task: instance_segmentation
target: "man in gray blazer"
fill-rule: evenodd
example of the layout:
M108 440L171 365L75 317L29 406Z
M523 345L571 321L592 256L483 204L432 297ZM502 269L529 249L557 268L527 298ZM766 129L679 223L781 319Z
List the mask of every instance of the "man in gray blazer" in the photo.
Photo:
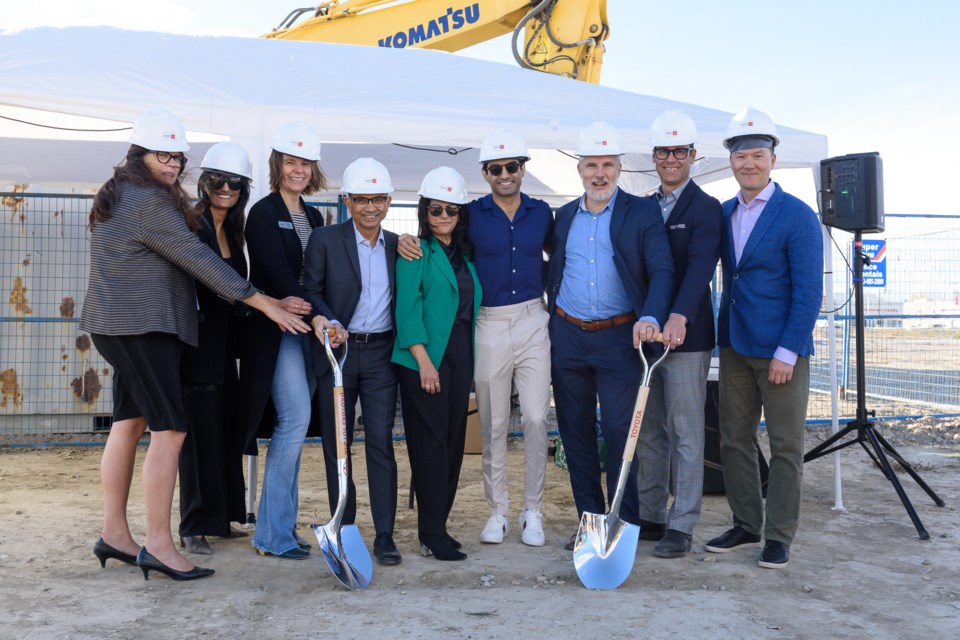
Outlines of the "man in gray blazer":
M400 564L401 556L393 540L397 498L397 469L392 439L397 400L397 382L390 360L394 339L394 272L398 236L380 227L390 205L392 188L389 174L382 164L371 158L360 158L347 167L341 184L352 219L344 223L316 229L310 236L305 255L305 288L310 302L320 314L311 321L319 340L313 344L313 366L318 379L320 416L330 509L334 510L338 500L336 422L332 391L332 374L322 341L322 332L329 328L335 329L334 345L349 341L349 354L344 363L343 376L348 442L352 444L356 402L359 396L363 418L366 459L372 516L375 528L374 554L381 565ZM356 514L356 490L351 476L344 524L354 523Z

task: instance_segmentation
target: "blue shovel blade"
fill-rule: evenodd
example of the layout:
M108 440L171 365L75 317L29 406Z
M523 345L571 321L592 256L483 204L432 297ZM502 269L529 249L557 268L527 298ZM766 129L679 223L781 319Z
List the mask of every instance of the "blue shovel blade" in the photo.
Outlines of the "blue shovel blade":
M337 530L329 524L324 526L313 525L323 557L336 578L348 589L366 589L372 577L372 560L356 525L343 525Z
M587 589L616 589L628 578L634 566L639 533L639 526L622 521L615 514L599 515L585 512L582 517L573 555L576 572L582 583Z

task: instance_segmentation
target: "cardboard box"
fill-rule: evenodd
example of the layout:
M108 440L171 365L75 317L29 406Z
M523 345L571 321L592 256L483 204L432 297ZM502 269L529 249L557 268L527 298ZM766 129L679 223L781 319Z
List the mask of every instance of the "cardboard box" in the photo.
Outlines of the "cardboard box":
M482 454L482 448L483 444L479 416L475 396L472 392L469 399L464 454Z

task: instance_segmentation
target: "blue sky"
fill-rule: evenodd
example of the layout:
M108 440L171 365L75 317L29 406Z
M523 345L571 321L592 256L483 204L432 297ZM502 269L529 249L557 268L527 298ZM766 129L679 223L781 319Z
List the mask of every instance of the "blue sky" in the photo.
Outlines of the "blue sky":
M607 43L601 84L734 112L747 105L761 109L782 124L828 135L831 155L879 150L884 162L886 211L891 212L960 214L960 205L946 193L955 173L948 161L960 143L960 45L954 33L960 21L960 3L846 0L791 2L751 0L667 2L607 0L611 35ZM4 7L0 29L107 24L125 28L214 35L257 35L268 31L299 3L279 1L109 0L47 0L37 3L19 3ZM500 39L470 49L462 54L502 62L512 62L508 39ZM787 187L811 192L798 194L809 200L813 192L808 174L777 176ZM711 189L718 195L732 195L733 185Z

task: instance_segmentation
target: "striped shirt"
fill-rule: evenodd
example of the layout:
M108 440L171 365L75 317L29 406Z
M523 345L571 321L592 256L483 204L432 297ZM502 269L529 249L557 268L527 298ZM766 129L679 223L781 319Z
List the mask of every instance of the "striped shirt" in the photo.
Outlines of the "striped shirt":
M194 277L223 298L230 300L241 300L252 296L257 290L239 275L192 232L166 192L158 188L122 183L110 219L95 224L91 233L90 266L88 287L82 306L80 329L94 334L113 335L141 335L153 332L176 334L182 341L192 346L198 345L198 319Z
M305 256L307 245L312 228L304 212L289 210L289 214L293 223L296 232L301 243L301 249ZM298 278L299 283L303 286L305 278L305 272L302 264Z

